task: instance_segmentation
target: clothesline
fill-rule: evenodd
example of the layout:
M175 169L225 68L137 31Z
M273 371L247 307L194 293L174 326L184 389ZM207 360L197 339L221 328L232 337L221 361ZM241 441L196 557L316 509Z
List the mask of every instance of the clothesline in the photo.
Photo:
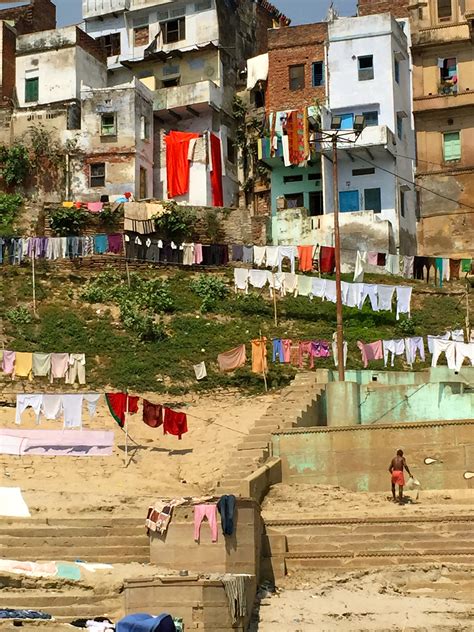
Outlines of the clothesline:
M86 384L86 377L85 373L86 359L85 354L81 353L54 353L32 352L18 352L4 349L0 349L0 367L3 373L7 375L11 375L12 380L18 378L31 380L35 377L48 377L52 384L54 379L65 379L66 384L74 384L77 380L80 385Z

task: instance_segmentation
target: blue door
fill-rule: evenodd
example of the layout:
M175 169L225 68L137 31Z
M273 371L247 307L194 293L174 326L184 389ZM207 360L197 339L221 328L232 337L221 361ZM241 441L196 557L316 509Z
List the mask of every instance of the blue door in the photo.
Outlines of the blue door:
M358 190L354 190L348 191L339 192L339 211L344 212L359 211L359 194Z

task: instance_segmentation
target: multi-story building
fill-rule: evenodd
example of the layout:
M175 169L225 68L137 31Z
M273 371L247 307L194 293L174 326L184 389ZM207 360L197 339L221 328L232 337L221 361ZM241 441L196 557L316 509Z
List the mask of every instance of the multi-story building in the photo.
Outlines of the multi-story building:
M167 198L165 134L171 130L200 133L190 170L190 185L188 194L178 197L177 201L210 206L212 200L208 159L207 132L215 132L222 144L224 205L235 205L237 201L238 185L232 104L235 92L244 79L242 75L246 59L267 50L267 28L286 19L266 0L245 0L237 3L212 0L181 1L135 0L83 0L83 15L86 32L105 46L108 55L109 87L136 77L152 91L155 128L154 186L153 195L162 198Z
M331 116L341 116L341 141L338 145L339 208L341 213L364 211L373 212L376 218L390 222L393 238L392 244L404 254L414 254L416 250L416 196L414 188L415 137L412 114L408 43L402 27L389 13L363 17L335 19L329 23L328 38L329 97L328 104ZM332 211L332 167L326 155L324 162L325 204L327 211ZM365 127L355 143L350 132L353 128L355 115L364 115ZM344 141L344 130L349 132Z
M417 183L419 187L419 254L453 256L471 256L474 249L474 0L432 0L423 6L411 11L412 35L414 111L417 142Z

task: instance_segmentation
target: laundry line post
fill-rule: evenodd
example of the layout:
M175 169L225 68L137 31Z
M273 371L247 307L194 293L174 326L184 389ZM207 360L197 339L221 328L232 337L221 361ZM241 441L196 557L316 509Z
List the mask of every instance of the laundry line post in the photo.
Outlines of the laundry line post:
M126 467L128 459L128 391L126 391L125 409L124 413L125 419L124 427L125 425L125 452L124 467Z
M32 255L32 288L33 310L35 317L36 315L36 284L35 263L35 253L33 250Z
M466 315L465 319L466 327L467 341L470 342L471 340L470 322L469 305L469 287L466 283Z
M264 383L266 393L268 390L266 375L265 356L264 350L265 351L263 339L262 334L260 329L259 334L260 340L260 344L262 359L262 368Z
M131 285L130 278L130 274L127 256L126 249L125 235L126 234L122 233L122 245L124 253L127 279L127 282L129 289Z
M273 270L272 271L273 297L274 317L274 323L276 327L278 325L277 308L276 294L275 279L275 274Z

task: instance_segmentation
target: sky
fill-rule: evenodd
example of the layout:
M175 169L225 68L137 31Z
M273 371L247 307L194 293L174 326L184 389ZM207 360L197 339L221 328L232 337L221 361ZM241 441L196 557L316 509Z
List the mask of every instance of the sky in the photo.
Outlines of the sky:
M270 0L273 4L292 20L293 25L304 23L316 22L325 17L330 0ZM82 0L56 0L55 3L57 7L58 15L58 25L61 26L81 22ZM341 15L349 15L353 14L355 10L356 0L335 0L334 4ZM22 4L25 2L3 2L0 0L0 8Z

